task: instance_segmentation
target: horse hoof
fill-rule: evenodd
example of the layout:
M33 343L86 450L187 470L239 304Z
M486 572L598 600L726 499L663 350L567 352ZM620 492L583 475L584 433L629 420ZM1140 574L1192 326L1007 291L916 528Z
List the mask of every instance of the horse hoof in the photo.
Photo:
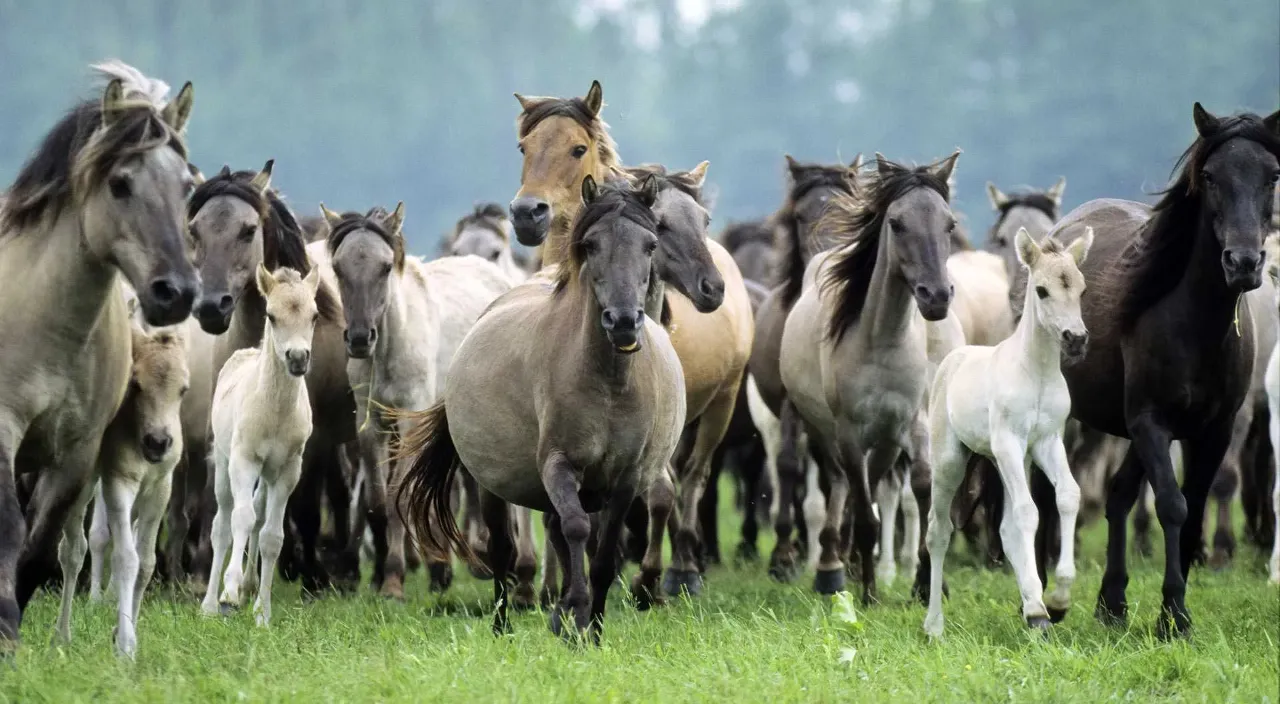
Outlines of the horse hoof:
M435 563L428 566L429 580L429 590L436 593L442 593L448 590L452 583L453 575L451 566L447 563Z
M1170 641L1176 638L1186 638L1190 636L1191 630L1191 623L1188 617L1179 618L1168 612L1161 612L1156 622L1156 637L1162 641Z
M1118 608L1113 608L1105 604L1100 601L1096 607L1094 613L1095 619L1106 626L1113 627L1125 627L1127 624L1127 609L1123 604Z
M825 595L833 595L844 590L845 582L845 574L843 568L837 568L833 570L817 570L814 577L813 588L815 592Z
M795 562L786 559L780 558L775 555L770 562L768 573L771 578L780 583L788 583L793 580L797 572Z
M647 570L643 568L632 577L631 586L631 593L638 611L646 611L656 606L663 606L666 602L658 588L661 575L657 570Z
M1051 623L1056 624L1060 623L1065 620L1068 611L1068 607L1058 608L1051 606L1047 606L1047 609Z
M562 617L562 612L560 608L557 607L552 610L549 621L549 628L552 633L558 637L564 637L565 630L564 632Z
M1037 630L1044 634L1048 633L1051 627L1051 618L1048 616L1031 616L1026 618L1027 627L1033 630Z
M753 564L759 561L760 555L757 547L754 543L741 542L737 547L735 553L735 560L740 564Z
M683 592L692 597L698 597L702 590L702 575L696 570L680 570L673 568L668 568L663 579L663 591L669 596L680 596Z

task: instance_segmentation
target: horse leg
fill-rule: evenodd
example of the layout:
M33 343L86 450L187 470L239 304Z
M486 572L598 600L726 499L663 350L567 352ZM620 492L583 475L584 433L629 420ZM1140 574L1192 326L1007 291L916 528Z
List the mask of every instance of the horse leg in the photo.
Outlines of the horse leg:
M202 611L207 615L218 614L220 609L218 598L232 535L231 516L234 505L234 499L231 489L228 459L215 454L214 462L215 468L214 476L216 499L216 509L211 525L211 537L212 555L211 570L202 604Z
M510 569L515 552L511 537L511 528L510 519L512 507L495 495L485 490L480 490L476 498L479 505L479 514L475 517L485 523L488 535L488 554L494 588L495 608L496 612L492 628L495 635L502 635L512 632L507 610L510 604Z
M1024 440L1003 428L996 428L991 439L992 453L1004 487L1007 502L1006 511L1000 526L1002 542L1018 584L1022 602L1022 613L1028 627L1046 629L1050 623L1049 616L1042 598L1043 586L1037 575L1033 545L1038 522L1038 514L1030 493L1027 474L1027 448Z
M90 586L89 597L92 602L99 602L102 598L102 583L106 551L110 540L110 536L105 503L101 482L99 481L94 492L91 525L88 542L90 557ZM64 531L64 541L68 540L67 535ZM66 566L64 563L64 579Z
M1032 454L1053 488L1059 533L1060 548L1054 572L1054 589L1047 598L1046 603L1051 621L1060 622L1065 616L1071 602L1070 591L1076 576L1074 560L1075 527L1080 505L1080 489L1071 473L1061 436L1054 436L1043 440L1032 449Z
M1230 564L1236 550L1236 540L1231 518L1231 506L1240 484L1241 465L1252 424L1254 403L1248 397L1234 418L1229 443L1210 489L1217 506L1217 523L1213 538L1213 551L1207 562L1215 569L1222 569ZM1197 558L1202 557L1197 550Z
M512 505L511 510L515 516L516 535L515 552L515 563L516 586L512 599L512 605L518 610L531 610L537 605L534 583L537 561L537 557L533 534L532 509Z
M735 557L738 562L756 562L759 558L758 537L762 511L762 507L766 509L770 506L772 493L764 467L765 455L762 444L758 438L753 438L741 457L739 471L746 498L740 542L735 552Z
M675 502L675 489L669 464L659 475L645 496L649 512L648 521L649 537L639 570L632 580L631 589L638 610L647 610L655 605L662 605L664 601L659 585L659 580L662 573L662 553L664 532Z
M117 602L117 622L115 641L118 654L132 658L136 652L135 612L133 601L137 584L139 565L139 556L132 526L133 511L140 488L136 482L122 477L114 477L109 474L103 477L103 493L113 545L112 556L112 580Z
M47 467L41 470L28 511L29 532L18 563L17 605L24 610L37 589L62 572L57 557L58 543L62 536L63 526L68 511L91 483L100 443L96 441L70 450L60 467Z
M1106 503L1106 513L1108 532L1106 563L1095 610L1095 617L1107 624L1123 625L1127 619L1127 604L1125 595L1128 579L1126 560L1126 544L1128 514L1137 498L1144 478L1143 462L1132 442L1119 469L1111 480Z
M213 465L206 443L197 448L198 455L187 454L191 459L188 464L188 495L194 499L194 509L188 507L190 518L188 524L194 523L196 533L187 577L194 579L197 587L203 582L207 583L212 569L212 518L217 506Z
M250 533L257 522L254 503L254 488L261 474L261 466L252 459L235 454L231 458L229 464L229 482L233 508L231 512L231 528L232 538L229 564L224 577L225 581L220 599L220 604L231 607L240 607L242 600L242 586L246 549Z
M18 499L14 458L23 429L19 429L11 422L0 422L0 655L10 653L18 642L22 613L17 600L17 565L27 531L27 526L22 507Z
M681 472L678 523L680 529L673 535L672 564L664 577L664 589L670 596L685 592L696 597L701 591L702 579L697 562L700 547L698 537L699 503L707 483L713 455L726 434L733 412L741 376L723 388L709 404L697 422L697 430L691 453Z
M896 522L904 482L894 467L876 486L876 501L878 506L880 519L879 556L876 568L877 578L883 581L886 586L891 586L896 577L897 567L895 556L896 540L895 536Z
M1133 521L1134 535L1134 548L1136 553L1143 557L1151 557L1153 553L1153 547L1150 533L1152 504L1153 497L1150 483L1143 476L1140 480L1138 497L1135 508Z
M302 476L302 456L294 456L287 460L275 480L271 482L262 482L261 491L264 495L264 508L259 537L260 561L260 584L254 605L255 621L258 626L265 627L270 624L272 605L272 584L277 562L283 546L285 532L284 525L289 498Z
M607 503L603 529L591 562L590 571L591 595L590 634L594 642L598 645L602 630L608 591L612 583L617 579L620 567L618 546L627 512L637 492L634 485L624 484L615 488Z
M156 547L160 529L172 492L171 476L164 478L140 496L136 505L137 518L135 522L134 534L139 556L138 576L133 595L133 622L136 630L142 601L156 566Z
M902 558L904 570L908 575L914 573L913 595L922 602L927 601L928 593L923 591L932 575L929 550L922 540L920 520L921 515L929 515L933 501L933 473L932 444L928 412L922 408L917 415L911 431L912 455L907 466L908 475L903 487L902 511L904 526L904 540L902 548ZM967 459L961 463L951 491L951 497L945 506L949 514L954 495L963 483L967 470ZM948 590L944 580L941 587L945 596Z
M559 572L560 564L558 560L557 552L549 532L544 530L542 577L539 589L539 601L544 609L550 609L557 604L561 596L559 582ZM665 522L661 528L665 530ZM544 527L546 521L544 516Z
M61 598L61 607L55 631L55 641L65 644L71 643L71 617L76 584L76 577L81 570L87 545L83 527L84 517L88 502L94 495L92 484L76 501L69 512L62 528L62 539L58 549L58 555L62 573Z
M352 492L347 479L348 473L343 465L345 452L343 446L335 446L333 450L333 461L326 463L326 474L324 479L325 493L328 498L333 526L333 544L336 548L335 563L335 573L331 577L339 587L345 590L353 590L359 586L359 552L352 553L348 551L352 541Z
M859 565L865 586L868 574L874 575L870 554L875 542L875 523L866 475L865 454L852 432L836 423L837 452L826 454L826 460L821 465L828 484L826 515L818 536L820 546L814 581L814 590L821 594L834 594L844 589L845 569L841 547L841 533L849 501L853 500L853 511L856 551L851 558ZM866 530L872 531L865 555L859 539L866 540ZM864 592L864 603L874 598L874 593ZM809 526L811 533L816 526Z
M1272 484L1272 501L1273 517L1275 521L1273 537L1273 543L1270 561L1270 581L1274 584L1280 584L1280 414L1272 412L1269 419L1269 435L1273 453L1272 458L1275 462L1270 465L1270 469ZM1258 472L1264 471L1259 468Z
M266 521L266 514L268 490L266 481L260 478L253 494L255 522L250 534L246 554L245 578L241 589L246 593L255 592L259 584L258 566L260 562L260 555L259 538Z
M461 478L462 503L463 511L462 523L470 548L480 564L489 565L487 546L490 537L486 534L487 529L482 518L480 503L480 490L475 480L465 468L460 468L458 474ZM489 579L491 575L480 570L478 565L469 565L469 569L473 577L480 579Z
M1179 489L1170 453L1171 433L1149 414L1144 413L1129 420L1131 444L1151 481L1156 503L1156 514L1164 533L1166 562L1161 615L1158 622L1158 632L1166 636L1169 632L1168 619L1173 618L1173 627L1179 634L1188 631L1191 624L1184 602L1185 590L1185 579L1180 563L1183 529L1189 516L1187 499ZM1209 472L1204 484L1206 490L1222 459L1230 434L1229 429L1222 436L1212 468L1197 466L1198 471ZM1191 531L1198 539L1202 532L1202 528L1191 526ZM1205 454L1203 450L1198 453L1202 464Z
M805 456L804 489L804 496L799 508L798 534L805 558L806 569L816 570L821 551L819 527L826 523L828 513L826 503L827 492L822 488L822 478L828 475L828 467L837 467L829 460L820 460L816 457ZM819 451L813 455L821 455Z
M542 475L548 496L558 518L555 533L559 537L557 549L566 568L568 586L558 608L552 612L551 631L565 638L572 637L575 629L578 635L585 635L590 625L590 599L585 570L585 547L591 528L589 517L583 509L578 494L581 487L577 472L564 454L558 450L550 452L544 464ZM562 622L565 612L571 611L574 619L574 630L565 629ZM616 544L605 546L608 551L616 551Z
M918 572L921 562L921 552L923 545L920 504L916 497L914 476L917 472L917 462L913 461L910 468L909 481L903 483L901 494L901 514L903 518L904 528L903 540L898 553L898 560L902 563L903 571L909 574ZM932 473L932 464L928 467L930 480Z
M803 460L799 444L800 427L798 412L790 401L783 400L779 418L774 422L759 419L759 414L753 415L766 445L766 452L773 462L774 472L777 478L775 495L777 504L774 520L776 540L770 559L768 571L771 577L782 582L789 582L796 575L796 552L792 534L795 528L793 517L798 486L804 482L805 472L802 466Z
M1061 521L1055 497L1055 488L1049 478L1047 470L1043 469L1036 459L1033 451L1028 472L1030 494L1039 516L1039 523L1034 539L1034 556L1038 578L1047 590L1048 584L1047 571L1049 562L1054 559L1054 541L1059 530ZM1058 554L1062 554L1060 545Z
M951 510L956 494L964 482L967 473L968 451L946 424L945 418L940 418L932 432L937 436L931 438L931 499L926 537L927 543L927 558L921 560L921 567L929 570L928 590L918 589L927 598L928 608L923 628L928 635L936 638L942 636L944 625L942 606L945 561L954 529ZM918 572L917 585L921 581Z
M705 572L707 565L718 565L722 563L718 534L718 511L719 483L727 453L723 441L713 452L704 491L698 505L698 529L700 550L698 554L700 571Z
M1186 581L1194 556L1201 550L1206 502L1215 476L1232 441L1232 428L1224 423L1221 428L1213 428L1193 441L1183 441L1184 476L1183 485L1180 492L1172 476L1167 478L1172 488L1169 492L1157 488L1157 514L1165 530L1166 546L1166 565L1162 607L1157 627L1157 634L1162 637L1187 634L1191 627L1191 620L1185 604ZM1163 510L1161 505L1162 495L1166 504ZM1177 518L1182 518L1184 522L1180 526ZM1172 524L1172 532L1165 522Z
M164 558L163 579L174 585L182 585L186 580L186 571L183 559L190 527L187 512L187 489L192 459L190 452L185 448L175 468L172 481L177 490L172 492L168 506L168 532L164 547ZM94 531L90 533L91 573L91 599L96 600L94 583L101 584L101 550L105 550L105 544L95 549ZM99 497L95 502L93 520L96 528L99 514L103 516L102 529L106 530L105 515L99 490Z

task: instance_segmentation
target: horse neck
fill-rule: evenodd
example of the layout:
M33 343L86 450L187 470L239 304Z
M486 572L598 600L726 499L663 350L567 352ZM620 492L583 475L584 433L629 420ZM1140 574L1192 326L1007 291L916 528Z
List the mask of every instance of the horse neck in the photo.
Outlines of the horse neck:
M404 282L405 272L392 274L388 279L387 301L377 325L380 332L378 344L374 346L375 365L382 369L388 369L387 363L397 359L404 359L406 354L415 353L414 332L423 329L432 330L436 327L433 320L424 320L409 314ZM406 267L412 266L410 262L405 262ZM410 324L411 316L415 321Z
M910 285L902 275L891 253L892 235L888 230L887 218L881 228L879 239L877 257L857 330L862 338L879 346L888 341L899 339L906 335L913 320L914 300Z
M294 409L300 388L305 382L305 377L296 377L289 373L284 362L280 358L272 336L265 328L262 334L262 342L257 361L257 383L251 392L261 403L263 408L276 410L283 415Z
M1196 201L1193 212L1174 210L1160 214L1151 226L1158 226L1166 222L1176 225L1180 222L1195 222L1194 240L1186 271L1171 295L1179 297L1179 309L1191 314L1201 323L1204 341L1219 341L1233 328L1241 294L1231 291L1226 283L1222 266L1222 249L1213 230L1211 217ZM1158 238L1162 233L1154 233Z
M112 301L121 298L117 288L117 270L110 264L93 254L84 241L80 218L69 212L60 217L43 232L19 235L43 248L34 279L47 291L74 292L74 295L49 296L43 299L57 306L45 319L57 327L59 334L76 342L75 348L86 344L97 328L97 324Z
M1033 292L1035 288L1028 275L1028 282L1024 296L1023 314L1010 338L1011 342L1020 353L1021 358L1027 360L1037 379L1043 379L1053 374L1061 374L1061 339L1043 326L1039 318L1038 296Z
M617 353L601 326L602 308L590 290L575 277L565 292L578 312L579 321L578 336L585 372L615 387L626 386L629 381L632 355ZM645 303L647 316L652 300L656 300L656 310L660 313L662 301L661 284L655 286L651 284ZM653 297L656 288L658 295Z

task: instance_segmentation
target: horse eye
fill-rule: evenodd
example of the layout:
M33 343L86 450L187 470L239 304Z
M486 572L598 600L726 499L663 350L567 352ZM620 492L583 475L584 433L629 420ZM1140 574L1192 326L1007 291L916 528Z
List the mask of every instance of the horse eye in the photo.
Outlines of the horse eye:
M268 313L267 316L268 321L274 326L276 323L276 318L274 314Z
M898 234L902 232L904 228L902 223L898 220L894 219L889 219L889 225L891 230L894 234Z
M587 147L583 145L577 145L572 149L571 153L574 158L580 158L584 156L587 151Z
M1272 186L1280 184L1280 171L1276 171L1272 176L1271 180Z
M1036 289L1037 296L1041 299L1045 299L1049 294L1048 290L1043 286L1037 286Z
M121 176L113 176L108 181L108 186L113 197L119 199L125 199L131 196L132 191L130 181L127 177Z
M195 188L195 184L191 181L186 181L183 186L183 193L184 197L189 197L193 192Z
M490 254L488 258L490 261L495 262L499 259L501 252L499 251L495 251Z
M318 320L320 316L319 312L318 311L312 315L312 324L314 325Z
M656 240L652 240L647 242L645 246L645 250L648 254L652 254L657 250L658 244Z
M257 229L257 224L249 224L244 226L238 236L239 241L251 241L256 233Z
M185 386L180 389L179 394L180 397L184 397L188 392L189 390L189 386Z
M955 232L957 224L955 221L951 221L947 227L947 231L949 234Z
M525 148L523 144L518 144L518 149L521 154L525 154Z
M386 276L390 274L392 269L392 264L388 263L383 265L381 275Z
M1215 181L1212 173L1208 171L1201 171L1201 177L1205 184L1210 185L1214 185Z

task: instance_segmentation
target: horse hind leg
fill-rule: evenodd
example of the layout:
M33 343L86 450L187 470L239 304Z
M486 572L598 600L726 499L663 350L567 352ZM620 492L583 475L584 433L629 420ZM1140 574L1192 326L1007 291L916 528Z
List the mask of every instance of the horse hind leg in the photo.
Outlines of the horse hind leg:
M797 558L793 535L795 527L794 517L799 486L803 484L805 472L802 468L803 457L800 447L800 425L797 411L790 402L784 400L780 417L774 419L761 399L758 405L748 389L753 416L766 448L766 459L776 480L774 498L776 508L772 510L776 541L770 558L768 574L779 582L789 582L797 572Z
M903 484L896 468L879 481L876 488L876 499L879 511L880 527L879 555L876 568L877 578L883 581L886 586L891 586L896 577L897 567L895 556L895 539L896 518L900 504Z
M515 518L516 535L515 554L515 565L516 587L512 596L512 606L521 611L533 609L537 604L534 582L536 573L537 557L534 539L532 510L526 507L510 506Z
M272 585L277 563L283 546L285 516L290 495L298 483L302 472L301 456L289 460L273 482L264 482L260 490L263 495L263 516L260 522L259 534L260 566L259 586L254 608L256 624L264 628L270 624L272 605Z
M66 517L62 531L62 539L57 550L62 572L61 598L61 607L55 631L55 641L65 645L71 643L71 617L77 577L81 570L87 545L83 527L83 520L88 501L93 497L92 487L86 487L86 491L72 507Z
M675 503L675 487L671 477L672 471L669 466L660 473L657 479L647 492L648 524L649 536L639 570L633 578L631 584L631 592L638 610L646 610L664 603L663 595L658 585L662 574L662 553L664 533Z
M105 503L100 480L94 492L92 516L88 544L90 555L90 585L89 596L92 603L101 601L103 594L102 585L106 553L110 540L110 536ZM64 543L67 538L64 532Z
M17 601L19 608L24 610L37 589L62 570L57 559L57 546L62 534L64 518L91 480L98 450L98 442L86 446L70 449L61 467L46 467L40 472L29 508L29 531L18 562Z
M11 652L18 642L22 613L17 601L17 565L27 530L27 526L17 492L14 457L18 445L16 429L7 424L0 424L0 654Z

